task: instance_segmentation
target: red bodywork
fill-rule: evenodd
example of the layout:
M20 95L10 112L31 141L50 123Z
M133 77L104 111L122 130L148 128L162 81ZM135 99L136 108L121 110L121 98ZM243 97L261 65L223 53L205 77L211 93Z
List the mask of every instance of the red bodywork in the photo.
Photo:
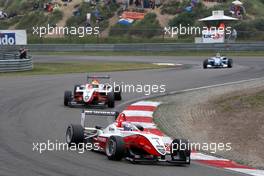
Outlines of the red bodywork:
M124 141L126 146L126 149L139 149L143 151L148 155L159 156L161 156L161 154L157 152L153 145L151 143L145 136L138 134L133 134L135 135L131 135L124 137L123 138ZM103 152L105 151L106 144L108 140L108 138L103 136L99 136L93 139L94 144L95 143L98 143ZM116 126L120 128L122 125L122 123L126 121L126 119L125 115L121 113L117 118L116 121ZM139 132L143 134L149 132L139 131L140 130L136 131ZM124 133L126 132L125 130Z
M106 95L101 94L98 92L94 92L92 95L92 96L88 102L86 103L91 104L93 103L91 102L107 102L107 100L108 100ZM83 93L81 92L75 92L74 96L74 100L77 102L83 102Z
M127 149L133 149L131 148L141 149L147 153L145 154L156 156L161 156L161 154L156 151L156 150L147 138L141 135L137 134L129 136L123 138ZM93 143L98 143L100 147L100 148L104 149L102 151L104 152L108 139L109 138L100 136L95 138L94 137Z

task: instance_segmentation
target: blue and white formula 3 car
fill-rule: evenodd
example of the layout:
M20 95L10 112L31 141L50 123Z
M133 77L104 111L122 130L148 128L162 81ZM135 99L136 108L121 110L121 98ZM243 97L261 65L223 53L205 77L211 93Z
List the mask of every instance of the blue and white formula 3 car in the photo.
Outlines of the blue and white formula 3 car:
M220 53L217 53L215 57L212 57L208 59L204 60L203 64L203 68L205 69L210 68L232 68L233 66L233 60L224 56L221 56Z

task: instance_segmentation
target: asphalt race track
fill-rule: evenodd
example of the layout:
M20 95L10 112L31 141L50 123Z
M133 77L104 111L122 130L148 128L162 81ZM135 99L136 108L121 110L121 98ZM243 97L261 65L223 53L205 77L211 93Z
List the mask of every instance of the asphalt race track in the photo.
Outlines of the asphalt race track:
M65 131L68 124L73 123L80 123L80 109L65 108L63 105L63 92L67 89L73 89L74 84L83 83L86 78L86 74L68 74L66 75L34 76L18 77L0 77L0 161L0 175L50 175L55 176L59 175L70 176L84 175L95 176L140 176L144 175L161 176L240 176L245 175L239 173L211 167L192 162L191 166L143 165L135 165L125 161L119 162L109 161L105 155L88 151L81 154L73 151L46 151L42 154L32 150L33 146L33 142L47 142L47 140L61 142L65 142ZM80 61L89 61L93 60L108 61L133 61L156 62L164 62L188 64L192 64L193 68L184 70L170 69L118 72L109 73L116 81L134 84L166 84L166 91L171 91L242 80L264 76L264 58L259 57L249 58L244 57L240 58L234 58L234 68L230 69L209 69L205 70L201 69L203 58L187 57L131 57L79 57L67 56L69 57L36 56L34 61L39 62L53 61L56 62L69 61L74 59ZM117 109L122 110L126 103L144 97L142 94L130 93L123 95L123 101L117 103ZM89 123L104 126L111 122L113 119L107 119L98 117L89 119Z

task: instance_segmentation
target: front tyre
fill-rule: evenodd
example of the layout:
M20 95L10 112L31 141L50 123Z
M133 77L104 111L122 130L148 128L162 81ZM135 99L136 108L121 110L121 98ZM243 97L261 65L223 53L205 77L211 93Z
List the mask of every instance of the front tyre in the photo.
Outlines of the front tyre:
M171 152L171 156L172 160L186 161L185 162L186 164L190 164L190 159L191 151L189 147L190 147L190 146L187 140L185 139L174 139L172 142L171 149L170 147Z
M108 101L107 99L107 104L109 108L114 108L115 106L115 100L114 93L113 92L109 92L107 95Z
M105 152L109 160L119 161L124 157L125 153L125 143L122 137L118 136L110 136L108 140L106 145Z
M70 91L65 91L64 94L64 106L68 106L70 101L71 101L72 97L72 92Z
M114 94L115 100L119 100L118 101L122 100L122 92L121 87L117 86L116 86L114 90Z
M80 125L72 124L68 126L66 132L66 140L67 144L71 146L73 144L78 144L83 142L84 140L84 130L82 126Z
M228 68L232 68L233 66L233 60L232 59L228 59L228 64L227 62Z
M203 68L206 69L207 69L208 61L207 59L203 61Z

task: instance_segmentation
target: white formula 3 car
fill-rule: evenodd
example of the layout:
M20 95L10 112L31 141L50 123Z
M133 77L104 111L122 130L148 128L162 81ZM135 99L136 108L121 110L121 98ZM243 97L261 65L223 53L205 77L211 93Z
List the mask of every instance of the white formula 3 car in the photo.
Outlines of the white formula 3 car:
M203 64L203 68L205 69L210 68L232 68L233 66L233 60L224 56L221 56L220 53L217 53L215 57L212 57L208 59L204 60Z

